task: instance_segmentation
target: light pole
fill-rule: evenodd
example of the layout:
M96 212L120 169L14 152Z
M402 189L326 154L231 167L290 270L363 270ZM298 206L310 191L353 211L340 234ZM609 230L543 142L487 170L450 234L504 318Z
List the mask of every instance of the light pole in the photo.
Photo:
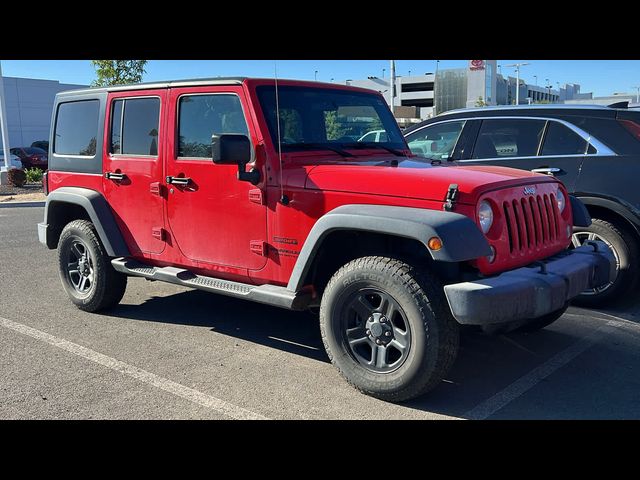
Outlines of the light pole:
M314 75L314 81L317 81L317 78L318 70L315 70Z
M633 86L630 88L635 88L637 92L636 95L636 103L640 103L640 86Z
M382 70L382 76L383 80L385 78L385 74L386 70L384 67Z
M505 65L505 67L515 67L516 73L516 105L519 105L519 91L520 83L519 85L520 73L520 67L528 65L530 65L530 63L514 63L516 64Z
M545 88L547 88L547 92L548 96L547 99L550 103L550 90L551 86L550 85L549 80L547 77L545 80Z
M394 104L395 82L395 62L394 60L390 60L390 74L389 89L390 103L389 103L391 110L392 114L394 111Z
M4 152L4 168L0 168L0 169L8 172L10 163L10 147L8 141L8 135L6 111L5 98L4 83L2 74L1 63L0 64L0 120L2 144Z
M533 76L535 79L535 84L537 87L538 83L538 77L537 75L533 75Z

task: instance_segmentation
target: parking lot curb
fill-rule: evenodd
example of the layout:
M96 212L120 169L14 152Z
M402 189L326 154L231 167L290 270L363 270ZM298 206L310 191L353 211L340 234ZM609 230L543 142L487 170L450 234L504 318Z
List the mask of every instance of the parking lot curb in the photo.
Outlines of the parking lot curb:
M0 203L0 208L4 208L25 207L44 207L46 202L44 201L38 201L36 202L12 202Z

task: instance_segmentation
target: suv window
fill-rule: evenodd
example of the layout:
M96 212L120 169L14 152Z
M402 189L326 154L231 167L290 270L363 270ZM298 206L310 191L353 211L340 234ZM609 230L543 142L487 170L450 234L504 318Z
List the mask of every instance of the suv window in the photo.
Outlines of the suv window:
M96 143L98 127L99 100L84 100L82 101L69 102L59 104L56 119L54 139L54 153L62 155L72 155L92 157L96 154Z
M585 154L587 147L587 141L564 125L554 121L550 121L545 138L541 154L544 155L564 155Z
M423 128L407 136L408 145L412 153L425 157L432 160L438 159L443 160L450 158L455 147L464 125L465 121L452 121L438 124Z
M113 101L111 137L111 153L117 154L134 155L157 156L158 152L157 146L160 108L160 98L127 98Z
M499 119L495 120L483 120L472 156L473 159L483 159L507 157L521 157L536 156L546 121L540 120Z
M248 136L249 132L240 101L236 94L209 94L207 95L186 95L181 97L179 101L178 150L178 157L205 159L210 160L212 156L211 141L213 134L243 134Z

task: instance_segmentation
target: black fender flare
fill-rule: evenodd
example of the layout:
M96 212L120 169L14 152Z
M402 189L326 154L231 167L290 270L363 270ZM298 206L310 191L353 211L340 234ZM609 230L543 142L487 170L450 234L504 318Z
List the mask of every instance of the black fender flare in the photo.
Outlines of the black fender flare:
M457 213L408 207L356 204L339 206L319 218L314 225L305 241L295 265L287 287L291 291L299 291L318 251L327 235L336 230L366 231L387 234L416 240L422 243L435 261L450 262L463 262L491 254L489 243L476 224L468 217ZM444 245L440 250L432 251L427 246L428 239L435 236L439 237Z
M106 199L98 191L79 187L61 187L50 193L47 197L44 216L44 223L48 229L55 224L55 213L56 209L51 207L60 203L78 205L86 211L98 234L109 256L120 257L131 255Z
M631 204L617 199L601 196L596 196L587 194L573 193L586 207L593 206L601 207L610 210L625 219L634 229L640 236L640 212Z

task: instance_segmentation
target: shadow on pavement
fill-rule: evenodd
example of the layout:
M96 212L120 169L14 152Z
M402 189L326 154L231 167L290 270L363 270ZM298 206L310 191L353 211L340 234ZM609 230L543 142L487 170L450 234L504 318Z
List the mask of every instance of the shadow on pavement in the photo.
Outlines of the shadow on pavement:
M582 339L586 331L592 330L603 317L598 317L598 312L580 309L571 309L589 321L589 329L585 330L584 324L573 316L563 317L555 324L541 331L530 334L511 333L506 335L492 336L467 331L462 334L458 359L446 379L429 394L402 405L411 408L460 417L548 360ZM323 362L329 362L321 341L317 317L309 313L289 311L228 297L192 290L168 296L154 297L139 305L122 304L108 312L110 316L165 323L206 327L215 332ZM563 410L552 401L533 413L524 411L514 418L528 418L529 414L543 418L569 418L571 410ZM580 394L575 397L576 418L603 418L597 406L590 406L590 395ZM619 358L636 368L640 366L639 357L619 351ZM638 302L634 302L625 310L614 310L622 319L638 311ZM609 377L606 382L622 382L618 385L608 385L607 389L624 388L624 377ZM591 381L587 377L578 388L589 390ZM635 411L635 407L625 407L627 411ZM549 391L546 395L553 396L555 392Z
M206 327L215 332L325 362L329 361L322 344L317 317L307 312L294 312L256 303L195 290L192 290L164 297L153 297L140 305L132 305L122 304L107 312L110 316L165 323Z

